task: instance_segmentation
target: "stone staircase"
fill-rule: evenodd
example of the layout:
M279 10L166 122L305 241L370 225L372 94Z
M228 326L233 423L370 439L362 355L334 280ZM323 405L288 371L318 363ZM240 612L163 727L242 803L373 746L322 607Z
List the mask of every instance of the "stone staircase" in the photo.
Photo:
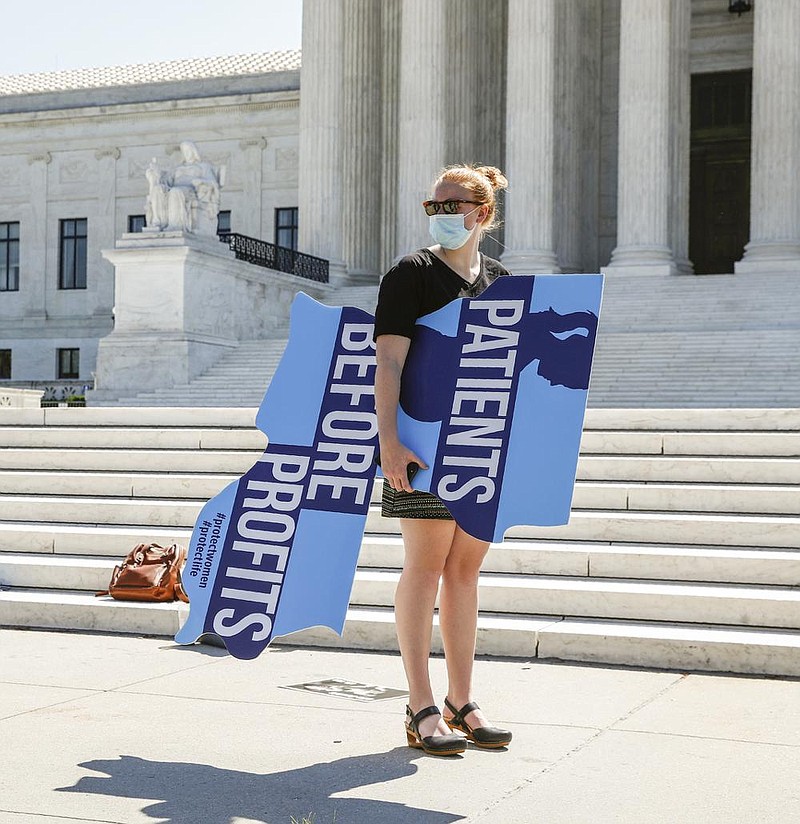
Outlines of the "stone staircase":
M516 527L490 552L482 576L478 647L481 653L673 668L800 676L800 410L592 410L588 412L570 525L557 528ZM126 604L93 597L93 592L106 587L112 567L136 542L186 543L201 504L250 466L265 444L263 436L252 427L254 409L96 408L92 409L0 410L0 625L95 630L156 635L173 635L185 615L185 605ZM322 628L289 636L292 643L395 650L392 597L403 555L396 522L380 517L378 484L373 498L343 639Z
M794 355L800 348L800 273L796 274L745 276L730 275L665 277L633 276L607 277L588 405L598 408L635 408L800 407L800 360ZM274 341L244 341L203 375L188 384L120 400L120 406L258 406L285 347L289 327L277 331ZM352 305L374 312L378 286L338 287L325 301L331 305Z
M661 407L800 407L800 361L795 354L800 347L800 272L787 274L729 275L666 277L631 276L606 278L603 303L589 397L589 406L624 408Z
M275 330L273 338L240 342L238 346L224 355L207 372L190 382L156 391L118 399L112 406L221 407L258 407L275 372L288 340L289 326L287 317L285 325ZM331 306L355 306L373 314L377 298L378 286L374 285L332 288L324 303Z

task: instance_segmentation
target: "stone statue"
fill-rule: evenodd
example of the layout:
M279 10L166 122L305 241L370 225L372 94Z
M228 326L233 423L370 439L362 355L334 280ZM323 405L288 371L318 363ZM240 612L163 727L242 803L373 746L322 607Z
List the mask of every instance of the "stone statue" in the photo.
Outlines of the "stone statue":
M216 236L221 190L225 183L226 166L216 168L211 164L202 160L195 144L190 141L184 141L180 144L183 160L171 173L160 168L154 157L146 171L149 189L146 205L146 224L148 229L162 231L184 231L201 235Z

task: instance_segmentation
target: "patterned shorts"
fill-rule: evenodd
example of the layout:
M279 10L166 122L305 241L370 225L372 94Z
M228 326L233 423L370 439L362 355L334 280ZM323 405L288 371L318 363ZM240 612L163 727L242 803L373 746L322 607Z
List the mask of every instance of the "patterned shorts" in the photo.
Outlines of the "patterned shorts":
M426 492L416 491L409 493L402 491L395 491L385 480L383 484L382 507L382 516L417 519L438 519L453 520L452 516L439 498Z

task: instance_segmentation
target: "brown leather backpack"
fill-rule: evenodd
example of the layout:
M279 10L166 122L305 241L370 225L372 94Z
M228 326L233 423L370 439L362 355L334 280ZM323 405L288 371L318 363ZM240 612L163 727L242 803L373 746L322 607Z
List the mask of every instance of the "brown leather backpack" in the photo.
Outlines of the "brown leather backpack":
M168 548L152 543L138 545L131 550L122 563L114 568L108 590L97 593L98 596L109 595L118 600L161 602L169 602L177 599L189 603L181 583L180 572L186 558L186 551L184 547L174 544Z

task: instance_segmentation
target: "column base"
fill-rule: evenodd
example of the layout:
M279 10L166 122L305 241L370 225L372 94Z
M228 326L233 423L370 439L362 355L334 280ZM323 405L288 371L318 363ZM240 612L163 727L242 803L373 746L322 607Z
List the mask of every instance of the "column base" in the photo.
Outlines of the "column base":
M329 260L329 285L334 286L341 286L348 285L348 275L346 265L341 261Z
M613 276L622 275L651 275L658 276L675 275L679 273L679 269L668 247L656 246L627 246L615 248L608 266L601 268L601 273Z
M734 267L735 274L790 273L800 274L800 242L794 241L762 241L749 243L745 248L745 254L742 260L735 262Z
M380 281L381 275L378 271L363 269L351 269L347 271L346 285L355 286L363 286L378 285Z
M500 259L504 267L513 274L560 274L561 270L554 252L540 249L532 249L528 250L514 250L506 251Z

